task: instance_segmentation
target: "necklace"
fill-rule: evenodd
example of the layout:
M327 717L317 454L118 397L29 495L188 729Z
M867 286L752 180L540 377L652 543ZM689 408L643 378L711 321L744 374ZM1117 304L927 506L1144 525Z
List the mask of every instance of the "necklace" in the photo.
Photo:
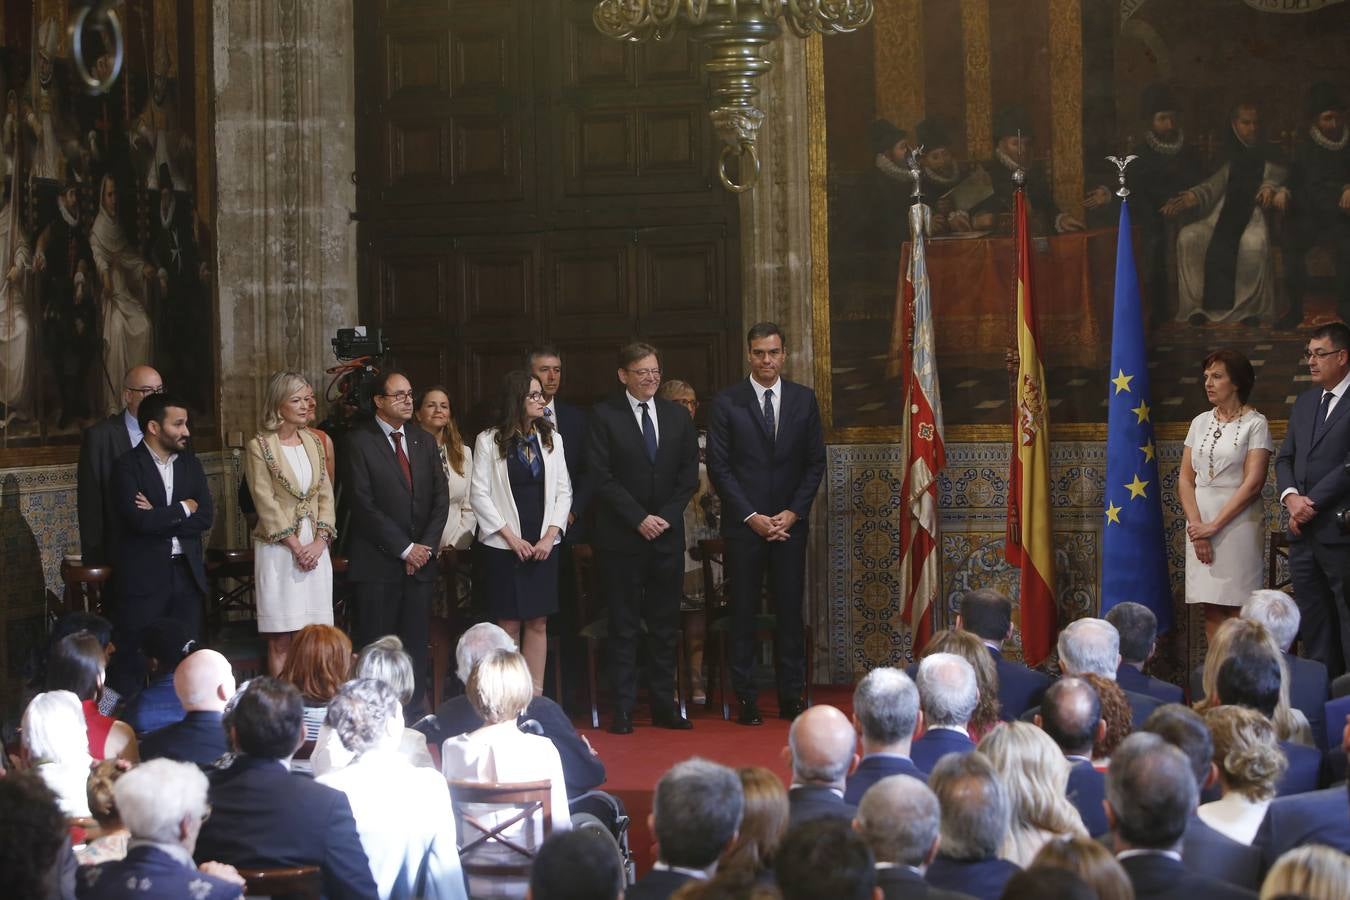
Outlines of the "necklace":
M1207 470L1208 476L1211 481L1215 478L1215 455L1218 443L1222 438L1228 424L1235 422L1240 424L1235 430L1233 440L1234 450L1237 450L1241 431L1240 423L1245 416L1247 411L1245 407L1240 407L1236 415L1224 421L1220 421L1218 408L1211 411L1210 426L1202 440L1198 453L1202 456L1206 455L1205 448L1206 440L1209 444Z

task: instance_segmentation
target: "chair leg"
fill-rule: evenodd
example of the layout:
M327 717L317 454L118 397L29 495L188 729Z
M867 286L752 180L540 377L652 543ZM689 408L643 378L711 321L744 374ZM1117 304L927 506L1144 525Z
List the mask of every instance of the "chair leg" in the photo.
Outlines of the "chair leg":
M676 633L677 651L677 663L675 683L679 713L680 717L687 717L685 678L687 674L687 666L684 641L684 632L682 628Z
M724 720L730 720L730 706L728 698L728 683L730 679L728 656L728 634L724 631L718 638L719 692Z
M587 664L591 722L593 728L599 728L599 721L597 699L596 659L597 655L596 642L591 638L587 638Z

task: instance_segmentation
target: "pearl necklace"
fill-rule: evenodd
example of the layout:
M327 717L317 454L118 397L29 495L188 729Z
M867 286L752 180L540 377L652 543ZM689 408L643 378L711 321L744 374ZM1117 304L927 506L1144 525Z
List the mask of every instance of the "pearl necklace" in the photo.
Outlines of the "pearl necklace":
M1217 408L1211 411L1210 426L1201 441L1199 455L1205 455L1205 441L1209 442L1207 475L1211 481L1215 478L1214 458L1218 443L1225 431L1227 424L1237 422L1240 426L1234 431L1233 443L1234 449L1237 450L1241 429L1240 424L1248 411L1245 406L1240 407L1236 415L1226 421L1219 421Z

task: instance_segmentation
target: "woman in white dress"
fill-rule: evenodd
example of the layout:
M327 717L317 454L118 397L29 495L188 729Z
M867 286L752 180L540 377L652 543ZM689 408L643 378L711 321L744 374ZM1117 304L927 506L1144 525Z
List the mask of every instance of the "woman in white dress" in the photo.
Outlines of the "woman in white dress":
M1207 641L1226 619L1236 615L1251 592L1262 587L1264 575L1263 509L1260 500L1273 447L1266 417L1246 405L1256 378L1251 363L1239 352L1226 349L1212 352L1203 363L1205 390L1212 409L1197 416L1192 422L1185 443L1178 481L1178 494L1187 519L1186 603L1203 603Z
M269 673L280 674L294 633L308 624L333 624L332 569L328 546L335 536L334 494L327 467L324 443L306 429L314 391L304 377L294 372L278 372L270 378L260 432L249 442L244 472L258 516L254 537L255 594L259 632L267 636Z
M110 412L121 403L120 390L114 388L117 374L150 361L152 346L152 326L147 312L146 285L155 275L155 269L140 256L128 241L118 219L116 183L111 175L105 175L100 184L100 206L90 234L90 247L101 286L102 330L105 369L113 380L102 379L105 403Z

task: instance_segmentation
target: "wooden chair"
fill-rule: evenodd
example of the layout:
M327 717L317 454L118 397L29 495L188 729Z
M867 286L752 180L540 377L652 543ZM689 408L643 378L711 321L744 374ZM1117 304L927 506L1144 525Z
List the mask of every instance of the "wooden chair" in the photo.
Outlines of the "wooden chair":
M205 619L212 631L218 631L231 612L242 613L249 619L256 619L256 608L254 592L254 556L252 548L238 549L208 548L205 553L205 569L209 587Z
M287 898L291 900L319 900L322 894L322 880L320 870L317 866L288 867L247 869L241 867L236 870L246 881L245 894L249 897Z
M1281 560L1285 561L1287 570L1287 564L1289 556L1289 543L1286 533L1280 529L1273 529L1270 533L1270 550L1268 556L1268 566L1267 585L1270 589L1283 590L1293 593L1291 579L1279 580L1279 564Z
M60 567L60 573L64 584L63 603L67 612L81 610L109 618L110 612L104 605L104 586L112 579L113 569L107 565L94 566L64 558Z
M451 779L449 783L461 863L466 876L528 878L531 867L540 847L552 832L551 782L547 780L516 783L483 783Z

